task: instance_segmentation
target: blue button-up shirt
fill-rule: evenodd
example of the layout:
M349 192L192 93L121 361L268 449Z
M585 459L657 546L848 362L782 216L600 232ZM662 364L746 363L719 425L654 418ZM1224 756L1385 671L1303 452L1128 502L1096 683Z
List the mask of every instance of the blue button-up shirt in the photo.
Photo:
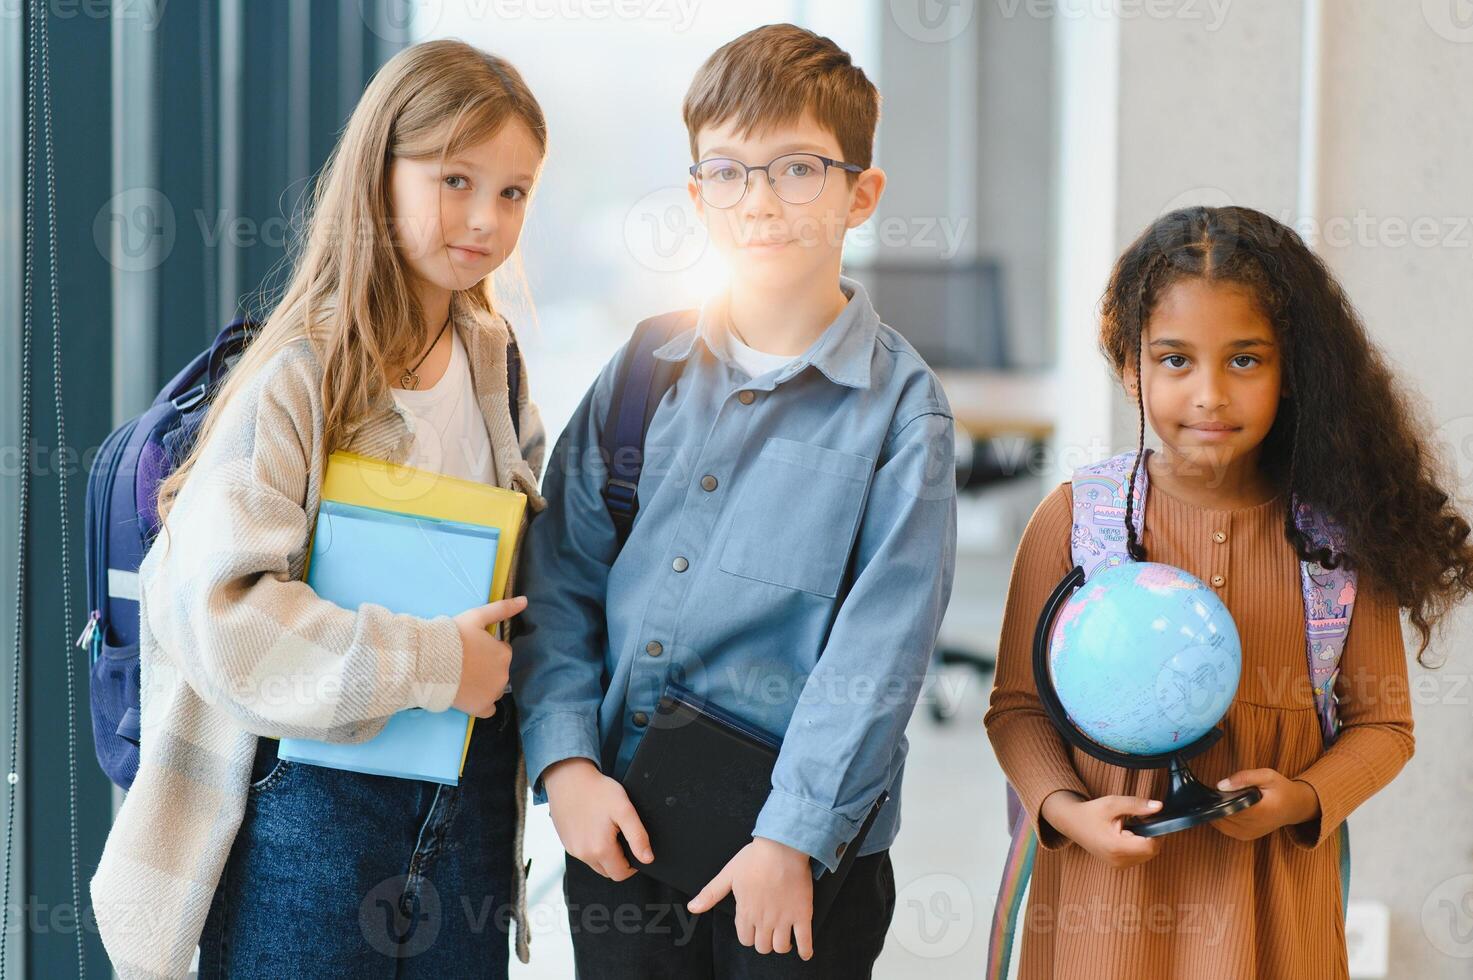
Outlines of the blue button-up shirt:
M621 552L601 494L606 473L599 450L618 358L606 366L569 423L550 458L543 488L548 507L529 525L520 575L529 606L520 616L511 667L534 802L546 802L540 776L554 762L578 756L599 763L604 749L617 743L610 776L622 778L667 681L672 680L783 740L771 788L752 833L797 848L832 870L882 790L891 794L859 852L866 855L890 847L898 829L906 727L924 680L952 585L956 530L953 420L937 379L914 349L879 318L860 284L842 277L847 306L802 356L757 378L749 378L726 354L724 300L707 304L696 325L657 349L657 358L686 361L683 372L652 416L638 489L639 515Z

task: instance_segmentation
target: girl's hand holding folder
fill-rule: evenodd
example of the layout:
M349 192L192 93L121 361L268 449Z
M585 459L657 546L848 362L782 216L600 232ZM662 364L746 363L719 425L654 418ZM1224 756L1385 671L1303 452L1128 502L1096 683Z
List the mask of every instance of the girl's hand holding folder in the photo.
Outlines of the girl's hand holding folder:
M475 717L486 718L495 714L496 704L505 691L509 677L509 667L512 653L510 645L487 632L491 626L505 621L524 610L528 602L524 595L475 607L453 617L462 640L463 658L460 683L451 706Z

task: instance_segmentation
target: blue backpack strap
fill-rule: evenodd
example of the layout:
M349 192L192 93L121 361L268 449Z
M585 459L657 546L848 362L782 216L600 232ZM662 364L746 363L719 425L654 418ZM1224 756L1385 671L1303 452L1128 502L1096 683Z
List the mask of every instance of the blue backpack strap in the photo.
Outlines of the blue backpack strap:
M694 310L682 310L646 319L638 324L617 367L610 408L602 429L601 449L607 464L607 476L602 494L622 547L632 528L639 506L637 494L639 478L643 468L645 435L656 408L683 368L683 362L657 360L653 353L676 335L694 325L699 314Z
M655 358L653 353L679 333L696 325L698 310L682 310L649 318L638 323L616 368L613 390L608 413L602 425L600 448L607 467L603 497L616 532L618 544L622 548L632 529L639 507L637 489L644 462L644 440L654 412L683 369L684 361L665 361ZM614 726L600 745L600 764L603 772L612 773L622 741L622 727ZM602 682L606 691L609 680L606 672Z

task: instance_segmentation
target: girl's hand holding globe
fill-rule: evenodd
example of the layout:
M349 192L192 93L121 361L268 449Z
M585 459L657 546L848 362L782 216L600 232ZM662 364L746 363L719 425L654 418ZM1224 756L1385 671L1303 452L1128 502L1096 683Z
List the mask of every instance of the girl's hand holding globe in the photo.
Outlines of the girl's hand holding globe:
M1281 827L1293 826L1318 818L1320 811L1317 793L1309 783L1288 778L1273 769L1261 768L1240 771L1218 782L1216 787L1221 790L1239 789L1251 785L1259 786L1263 798L1252 807L1212 822L1212 826L1231 838L1246 841L1264 836Z
M1159 853L1161 837L1145 837L1134 834L1123 826L1124 819L1133 816L1152 815L1160 809L1160 801L1121 795L1111 795L1088 800L1073 791L1061 790L1047 796L1041 807L1041 816L1059 832L1082 847L1095 858L1114 868L1122 869L1146 862Z

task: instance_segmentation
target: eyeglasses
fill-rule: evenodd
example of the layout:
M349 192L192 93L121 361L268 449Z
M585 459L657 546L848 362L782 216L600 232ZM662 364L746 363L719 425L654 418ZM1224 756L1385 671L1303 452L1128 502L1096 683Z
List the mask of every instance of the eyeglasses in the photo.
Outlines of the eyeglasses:
M835 167L851 173L863 173L864 167L809 153L792 153L776 157L764 166L748 166L737 160L726 158L713 158L701 161L688 168L696 182L702 199L709 207L723 209L735 206L746 195L751 172L761 171L778 197L788 204L797 205L812 203L824 190L828 168Z

